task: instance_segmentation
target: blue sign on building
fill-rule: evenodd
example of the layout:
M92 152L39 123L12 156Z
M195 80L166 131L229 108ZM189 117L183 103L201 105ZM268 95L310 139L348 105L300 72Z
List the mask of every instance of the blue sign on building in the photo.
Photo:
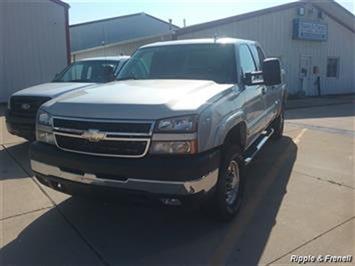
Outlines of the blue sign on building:
M316 21L306 20L298 18L296 18L293 22L293 39L303 40L320 41L326 41L328 38L328 25L325 23L320 22Z

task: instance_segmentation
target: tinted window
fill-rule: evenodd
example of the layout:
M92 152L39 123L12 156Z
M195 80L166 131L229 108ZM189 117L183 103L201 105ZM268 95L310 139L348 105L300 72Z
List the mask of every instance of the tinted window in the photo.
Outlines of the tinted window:
M113 61L106 60L102 61L82 61L76 62L72 64L68 67L54 79L54 82L82 82L99 83L103 83L111 81L115 79L114 73L119 63L118 61Z
M185 79L212 80L218 83L236 83L236 70L234 49L234 45L228 44L194 44L190 45L171 45L145 48L138 50L120 72L119 79Z
M240 45L239 54L240 58L240 62L243 73L251 72L256 71L256 69L255 64L249 49L247 46L248 45Z

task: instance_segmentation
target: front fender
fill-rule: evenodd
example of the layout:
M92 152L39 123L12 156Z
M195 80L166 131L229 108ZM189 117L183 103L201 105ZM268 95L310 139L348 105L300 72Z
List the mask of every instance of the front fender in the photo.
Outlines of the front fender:
M245 116L243 108L244 98L242 92L237 88L233 88L226 94L217 101L212 104L201 113L199 117L198 134L198 150L201 152L218 147L222 145L229 130L240 123L240 122L245 121Z
M218 125L215 134L214 141L214 145L217 146L221 146L224 142L225 139L230 130L239 124L245 121L245 113L241 110L238 111L225 117Z

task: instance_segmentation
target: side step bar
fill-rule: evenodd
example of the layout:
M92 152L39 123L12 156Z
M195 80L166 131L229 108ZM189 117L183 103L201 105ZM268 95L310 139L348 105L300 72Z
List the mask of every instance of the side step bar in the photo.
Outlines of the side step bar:
M253 160L256 155L261 149L267 141L272 135L274 133L274 129L272 128L271 128L266 131L265 130L262 134L253 144L247 151L245 155L244 161L245 165L247 165Z

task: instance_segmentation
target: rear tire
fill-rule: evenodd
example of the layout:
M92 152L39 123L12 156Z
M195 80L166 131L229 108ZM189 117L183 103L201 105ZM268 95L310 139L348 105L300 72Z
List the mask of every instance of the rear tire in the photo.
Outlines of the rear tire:
M243 162L239 146L231 144L224 152L225 153L221 161L219 169L219 177L215 188L210 197L205 203L203 209L215 219L222 221L230 221L238 212L241 206L244 187L244 182L242 172L242 168Z
M274 129L274 132L272 136L270 137L274 140L278 140L282 138L284 129L284 110L283 107L278 117L274 120L272 124L272 128Z

